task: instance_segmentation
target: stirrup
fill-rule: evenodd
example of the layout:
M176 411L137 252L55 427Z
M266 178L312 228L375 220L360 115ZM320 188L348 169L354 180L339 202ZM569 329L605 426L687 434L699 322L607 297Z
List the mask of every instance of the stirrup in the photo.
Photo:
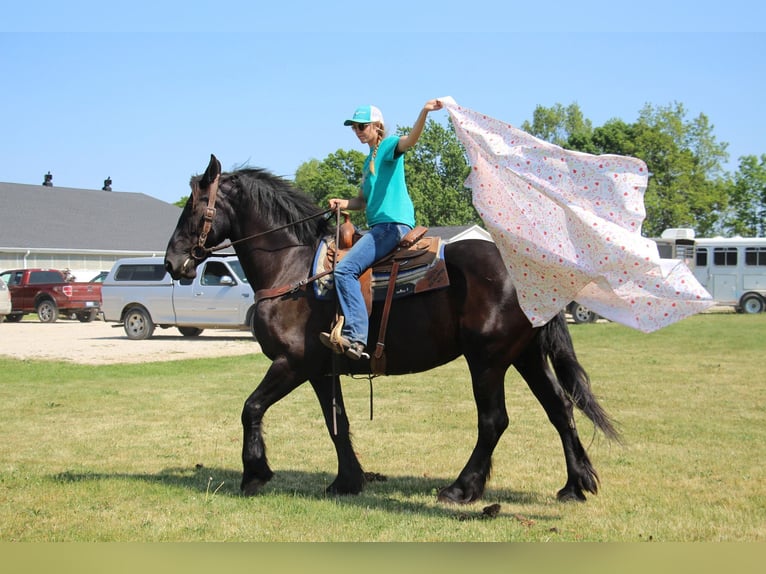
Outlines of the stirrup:
M351 342L346 339L341 333L344 322L344 317L340 316L338 320L329 333L325 332L320 332L320 341L327 347L337 354L344 354L347 349L351 347Z
M344 317L340 316L338 320L329 333L325 332L321 332L319 336L321 343L337 354L344 354L349 358L353 360L370 359L370 355L365 352L365 345L360 342L352 342L342 335L341 333L344 322Z

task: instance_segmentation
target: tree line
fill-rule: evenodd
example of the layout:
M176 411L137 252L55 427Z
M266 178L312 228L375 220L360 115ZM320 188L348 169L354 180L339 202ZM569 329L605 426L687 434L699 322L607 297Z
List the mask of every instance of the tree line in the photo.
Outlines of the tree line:
M647 164L650 176L645 196L646 218L642 230L646 237L658 237L666 228L691 227L699 237L719 235L766 236L766 155L740 157L737 171L731 174L723 168L729 158L726 143L717 141L711 124L705 113L690 119L681 103L664 106L645 105L633 123L613 118L595 129L577 104L567 106L557 104L551 107L537 106L531 121L525 121L520 129L566 149L594 154L617 154L639 158ZM471 203L471 191L463 185L470 171L465 153L450 122L445 126L430 118L417 145L407 153L407 181L419 224L429 226L468 225L481 222ZM300 165L295 174L295 185L311 195L319 205L325 205L330 197L352 197L358 194L366 155L359 151L339 149L322 160L313 159ZM363 214L352 215L355 224L364 225ZM410 129L398 126L395 134L403 135Z

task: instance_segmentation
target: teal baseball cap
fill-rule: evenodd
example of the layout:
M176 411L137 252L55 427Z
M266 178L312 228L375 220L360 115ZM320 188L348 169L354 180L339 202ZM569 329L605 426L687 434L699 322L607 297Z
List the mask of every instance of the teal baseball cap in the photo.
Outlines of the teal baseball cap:
M376 107L372 105L364 105L366 106L361 106L356 109L352 118L344 121L344 126L349 126L355 123L366 124L364 123L378 122L383 123L383 116L380 110Z

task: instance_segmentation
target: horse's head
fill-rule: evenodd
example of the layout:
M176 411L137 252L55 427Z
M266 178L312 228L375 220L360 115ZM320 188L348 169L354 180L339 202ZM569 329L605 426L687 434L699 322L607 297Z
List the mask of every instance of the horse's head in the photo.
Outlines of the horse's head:
M168 244L165 256L165 268L174 279L196 277L196 266L209 256L210 249L226 238L228 223L216 207L221 170L221 165L215 156L211 155L209 164L203 175L192 178L191 183L192 192L181 214L178 222Z

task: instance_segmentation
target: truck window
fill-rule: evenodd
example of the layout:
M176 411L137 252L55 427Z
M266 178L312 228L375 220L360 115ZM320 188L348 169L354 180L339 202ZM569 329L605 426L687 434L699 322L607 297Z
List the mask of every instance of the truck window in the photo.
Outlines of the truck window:
M214 262L208 262L206 266L200 284L212 286L221 285L221 279L225 276L231 276L231 274L227 267L222 263L213 261Z
M32 285L37 284L52 284L63 283L64 280L61 274L55 271L35 271L30 273L28 284Z
M714 265L721 266L737 266L737 250L734 246L728 248L714 248L713 259Z
M747 247L745 251L745 264L749 266L766 266L766 248L760 247Z
M10 286L18 284L20 277L22 272L10 273L12 272L7 272L0 275L0 276L6 284L8 286Z
M163 264L125 264L120 266L115 274L115 281L161 281L164 277L166 273Z
M234 271L238 277L240 281L246 284L249 282L246 276L239 260L229 260L229 264Z

